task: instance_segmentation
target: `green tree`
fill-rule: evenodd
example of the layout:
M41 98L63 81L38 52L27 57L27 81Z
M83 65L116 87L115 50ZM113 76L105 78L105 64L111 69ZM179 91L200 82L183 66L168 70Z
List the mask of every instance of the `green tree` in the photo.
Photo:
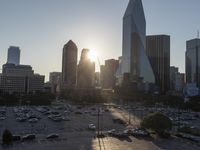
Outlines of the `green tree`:
M149 115L145 117L141 123L141 126L148 129L152 129L153 130L159 134L163 134L167 129L171 129L172 125L172 123L170 119L168 117L161 113L157 112L155 113L149 114Z
M6 130L8 129L4 130L2 137L2 140L3 144L11 144L13 140L12 135L12 133L8 130Z

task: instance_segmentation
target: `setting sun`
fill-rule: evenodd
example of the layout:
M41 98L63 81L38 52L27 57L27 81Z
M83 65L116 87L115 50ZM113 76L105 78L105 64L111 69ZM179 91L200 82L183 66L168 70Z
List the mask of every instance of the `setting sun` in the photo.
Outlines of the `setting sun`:
M97 55L96 51L92 50L90 50L88 56L89 59L94 62L97 60Z

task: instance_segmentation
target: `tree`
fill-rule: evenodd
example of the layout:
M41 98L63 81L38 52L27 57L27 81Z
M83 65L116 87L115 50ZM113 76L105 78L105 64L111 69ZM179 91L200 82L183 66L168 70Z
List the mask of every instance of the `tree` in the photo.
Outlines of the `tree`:
M7 130L4 130L2 137L3 144L11 144L13 140L13 138L11 137L13 137L11 132L10 131L6 129Z
M194 111L200 111L200 96L194 96L196 97L191 97L189 101L187 103L186 101L185 108L188 109L192 109Z
M170 119L168 117L161 113L157 112L156 113L150 114L144 118L142 122L141 121L141 126L148 129L152 129L153 130L159 134L162 134L166 131L164 130L171 129L172 125L172 123Z

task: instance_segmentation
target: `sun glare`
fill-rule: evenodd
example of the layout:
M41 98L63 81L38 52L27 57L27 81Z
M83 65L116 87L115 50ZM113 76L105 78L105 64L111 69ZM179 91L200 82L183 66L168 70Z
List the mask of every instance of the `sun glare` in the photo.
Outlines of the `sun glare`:
M96 51L92 50L90 50L88 56L89 59L94 62L97 60L97 55Z

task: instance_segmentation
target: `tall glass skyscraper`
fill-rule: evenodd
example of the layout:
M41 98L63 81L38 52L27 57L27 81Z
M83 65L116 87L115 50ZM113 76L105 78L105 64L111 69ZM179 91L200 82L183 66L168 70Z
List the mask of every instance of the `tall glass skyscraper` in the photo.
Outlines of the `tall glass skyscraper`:
M200 88L200 58L199 60L200 56L200 39L193 39L186 42L186 83L192 83L196 84L197 87Z
M155 83L155 77L148 58L146 52L146 22L143 8L142 1L140 0L130 0L124 16L123 19L123 41L122 62L122 67L121 74L123 75L127 73L129 73L132 81L137 81L141 79L145 82Z
M20 48L19 47L11 46L8 48L7 63L12 64L19 65L20 63Z

